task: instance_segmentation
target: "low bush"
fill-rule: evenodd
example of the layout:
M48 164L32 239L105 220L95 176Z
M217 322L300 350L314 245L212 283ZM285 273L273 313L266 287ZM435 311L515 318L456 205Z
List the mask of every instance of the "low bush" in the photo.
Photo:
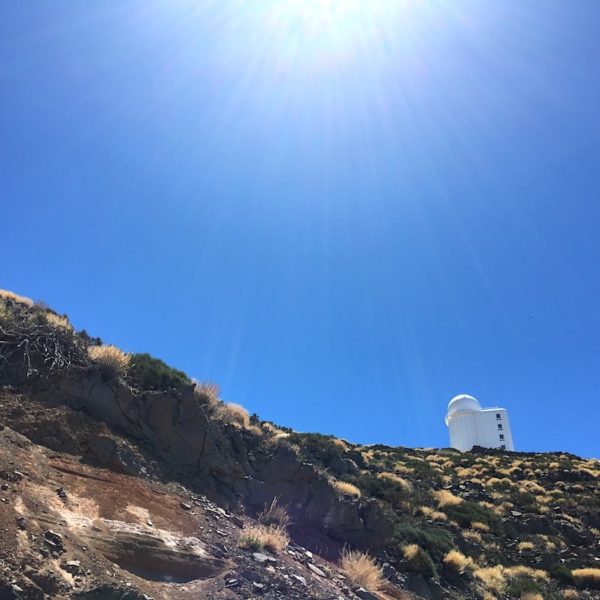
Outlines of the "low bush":
M427 578L432 578L436 576L437 572L431 556L422 548L417 544L411 544L403 547L403 555L408 564L409 569L422 575Z
M563 565L557 564L559 565L552 565L548 570L549 575L553 578L565 584L570 585L574 585L575 581L570 569Z
M454 575L462 575L469 569L473 567L474 563L473 559L456 550L452 550L447 553L443 560L443 563L447 571Z
M517 546L518 551L521 552L530 552L534 550L535 548L535 544L531 542L527 541L521 541Z
M194 393L198 400L212 409L216 409L219 404L220 389L218 385L212 382L204 381L206 382L201 382L195 379L191 379L192 383L196 386L194 388Z
M161 360L153 357L148 353L132 354L130 359L131 365L129 372L129 379L134 386L143 390L158 391L167 391L171 389L179 389L192 383L185 373L169 366Z
M600 568L581 568L572 570L572 576L577 586L583 588L600 589Z
M337 439L330 436L314 433L298 433L292 432L289 439L290 443L297 444L301 449L303 456L318 461L327 467L334 459L344 456L346 451L344 446L339 444Z
M436 562L441 562L443 557L451 550L455 549L454 540L449 532L439 527L417 527L409 523L402 522L395 525L394 538L395 543L401 546L416 544L425 549Z
M266 506L264 510L259 514L258 518L259 522L265 525L278 525L285 528L289 525L290 519L288 512L285 506L279 504L279 500L276 496L272 501L270 505Z
M99 367L104 379L108 380L125 375L127 373L130 363L130 356L115 346L111 345L105 345L101 346L92 346L88 347L88 353L92 361Z
M274 553L278 553L284 550L287 546L289 542L289 537L283 527L275 525L269 525L260 524L243 529L240 537L240 547L253 550L261 550L265 549Z
M410 498L412 487L410 483L402 478L392 473L379 473L376 475L370 474L362 474L350 478L368 495L374 497L388 503L394 508L401 508L406 500Z
M245 428L250 428L250 417L248 411L241 405L233 403L227 403L219 406L216 410L215 416L220 420L227 423Z
M429 519L436 521L444 522L448 520L447 515L443 512L435 510L427 506L419 506L418 510L422 515Z
M455 495L448 490L437 490L434 494L433 494L438 504L438 508L444 508L452 506L456 506L462 503L463 499Z
M0 298L7 300L12 301L16 303L25 305L26 307L31 308L34 304L33 300L29 298L22 296L8 290L0 289Z
M358 551L343 550L340 561L340 566L348 580L353 586L362 587L372 592L376 592L382 587L384 580L382 570L368 554Z
M340 495L359 498L361 495L361 490L356 486L352 484L345 481L341 481L334 479L330 479L330 482L336 491L340 493Z
M475 523L483 524L493 531L498 529L499 523L498 518L494 512L476 502L466 500L458 504L444 506L444 510L450 519L458 523L460 526L465 528L470 527ZM477 528L481 528L480 524Z

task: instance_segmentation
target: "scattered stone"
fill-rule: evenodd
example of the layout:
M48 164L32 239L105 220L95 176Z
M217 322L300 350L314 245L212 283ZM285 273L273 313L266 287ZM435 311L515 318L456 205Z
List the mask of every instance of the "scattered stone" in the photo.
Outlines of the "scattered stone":
M22 530L26 530L27 526L27 522L25 518L26 517L21 516L16 518L16 523L18 528Z
M305 586L307 585L306 580L305 578L299 575L293 574L292 573L291 577L299 582L303 585Z
M324 571L315 565L311 563L307 564L308 569L318 576L326 579L326 575Z
M362 588L355 589L354 592L361 600L379 600L379 596L376 595L361 587Z
M59 487L56 491L58 496L63 500L67 500L67 494L63 487Z
M44 537L45 543L49 546L54 550L60 552L64 551L64 547L63 540L61 535L51 530L44 531Z
M261 564L272 563L277 563L276 559L263 553L257 552L256 552L252 555L255 561Z
M66 571L72 575L79 575L83 572L80 565L80 561L76 560L72 560L61 563L61 568Z
M189 504L182 501L181 503L180 501L180 507L185 510L188 511L192 509L192 506Z

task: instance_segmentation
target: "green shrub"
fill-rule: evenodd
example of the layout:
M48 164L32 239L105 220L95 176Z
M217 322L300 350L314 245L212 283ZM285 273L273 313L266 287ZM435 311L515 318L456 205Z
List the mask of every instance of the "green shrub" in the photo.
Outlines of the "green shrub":
M443 507L443 511L447 514L450 519L457 522L461 527L465 528L470 527L473 522L485 523L493 531L497 531L499 527L499 522L498 518L492 511L476 502L470 501L464 501L459 504Z
M534 594L541 591L541 587L536 582L529 578L521 577L511 582L507 588L507 592L510 597L520 598L527 594Z
M335 459L343 456L345 452L341 445L335 442L333 437L316 433L292 433L287 440L291 443L299 445L302 453L306 458L320 462L326 467Z
M563 565L558 564L556 565L552 565L548 570L549 575L553 578L565 584L570 585L574 585L575 581L573 577L570 569Z
M436 562L440 563L445 555L451 550L455 548L454 540L449 532L441 528L431 527L417 527L407 522L400 522L395 526L394 533L394 539L395 543L401 546L409 544L416 544L426 550L429 554Z
M422 575L427 578L432 578L437 576L437 571L432 559L428 552L426 551L417 544L409 544L403 548L403 554L409 569Z
M389 503L393 508L399 508L402 502L411 497L410 491L403 485L388 478L378 477L373 474L360 474L362 475L346 478L351 482L358 486L369 495Z
M131 355L130 360L129 379L134 386L144 390L161 391L166 391L170 389L179 389L192 383L186 374L169 366L161 360L153 357L146 353Z

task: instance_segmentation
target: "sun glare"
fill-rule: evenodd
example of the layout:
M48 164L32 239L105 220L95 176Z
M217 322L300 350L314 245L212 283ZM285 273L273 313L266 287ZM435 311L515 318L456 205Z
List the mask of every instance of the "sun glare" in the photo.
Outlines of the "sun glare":
M365 49L366 44L376 41L382 42L391 21L411 4L410 0L276 0L270 4L268 19L269 33L288 47L294 47L296 52L308 56L315 53L324 54L346 54Z

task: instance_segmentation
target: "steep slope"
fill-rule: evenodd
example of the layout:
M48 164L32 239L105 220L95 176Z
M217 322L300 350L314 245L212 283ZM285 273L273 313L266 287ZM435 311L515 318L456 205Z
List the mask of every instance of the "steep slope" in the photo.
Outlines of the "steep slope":
M0 598L252 598L408 598L414 595L429 598L599 598L600 581L600 463L566 454L520 454L477 450L469 452L362 446L319 434L302 434L248 417L241 407L221 403L215 386L198 383L148 355L128 356L71 327L65 316L13 294L0 291L0 467L1 487ZM344 554L344 547L365 551L372 555Z

